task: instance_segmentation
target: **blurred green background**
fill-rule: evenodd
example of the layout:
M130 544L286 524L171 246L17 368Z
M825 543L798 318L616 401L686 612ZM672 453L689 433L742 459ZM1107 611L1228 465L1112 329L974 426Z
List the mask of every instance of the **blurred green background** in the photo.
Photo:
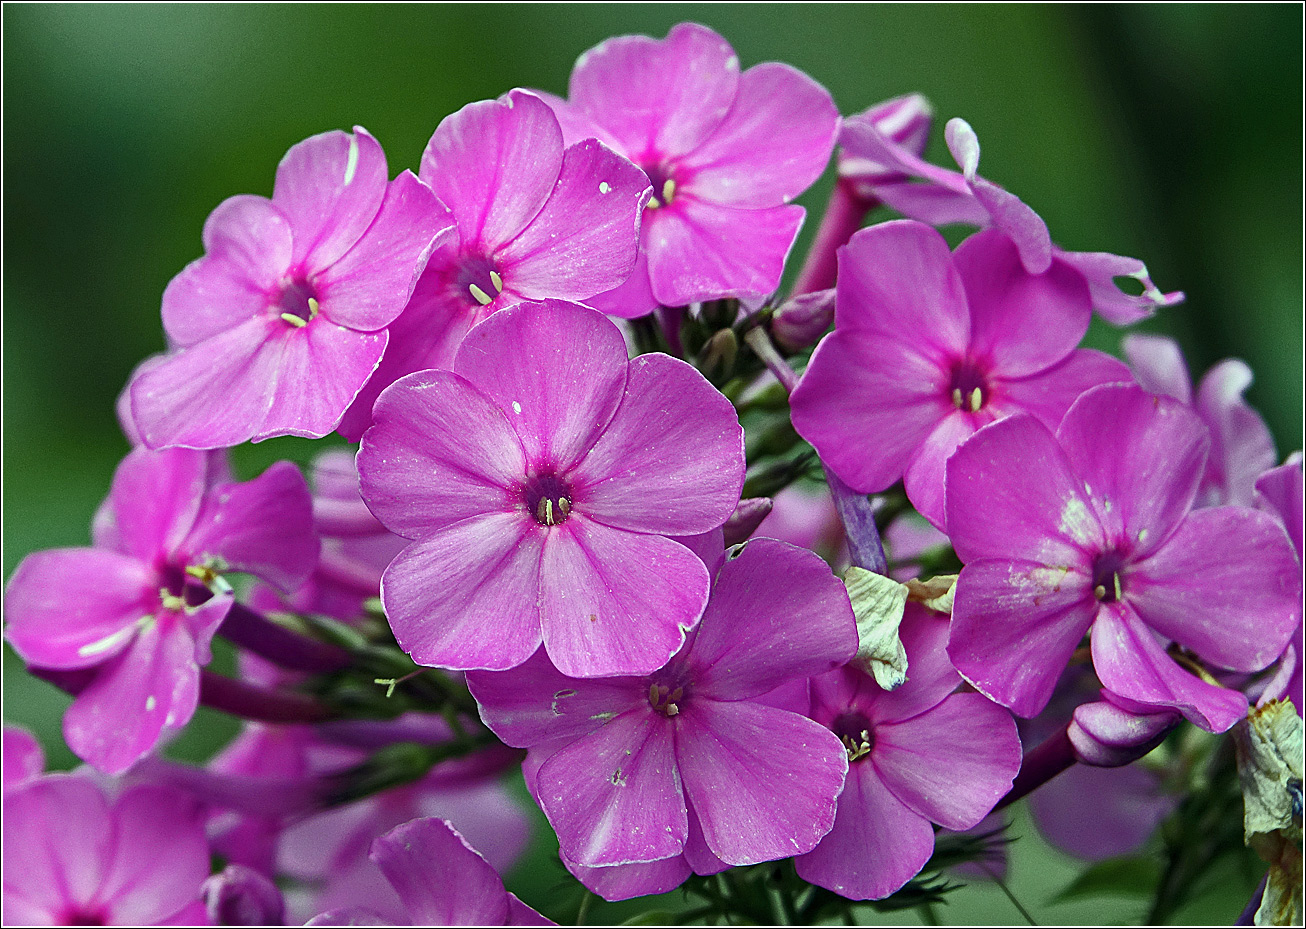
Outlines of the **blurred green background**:
M201 251L200 232L206 216L223 198L242 191L270 195L276 163L289 146L314 133L363 124L386 148L392 174L413 167L438 120L463 105L522 85L563 93L575 56L610 35L637 32L662 37L673 23L690 18L712 26L734 44L743 64L785 60L827 85L844 114L909 90L927 93L941 120L963 115L985 146L981 172L1021 196L1046 219L1058 244L1074 250L1107 250L1144 259L1161 289L1185 289L1189 301L1144 327L1176 335L1199 373L1220 357L1241 356L1256 372L1249 398L1264 413L1284 454L1302 445L1302 10L1296 6L979 6L713 5L583 6L506 4L461 6L95 6L4 6L3 560L6 577L25 554L40 548L87 544L89 519L125 449L112 405L135 363L163 347L158 305L166 282ZM57 766L73 763L59 739L60 695L26 676L6 646L3 716L36 728ZM1074 869L1033 839L1018 844L1017 856L1049 863L1012 874L1036 916L1055 921L1128 919L1137 907L1040 908ZM948 920L1012 922L1020 917L990 887L947 911ZM235 455L244 477L282 456L306 460L318 447L298 440L275 440ZM233 727L205 715L176 751L201 757ZM1218 909L1196 910L1189 918L1228 922L1246 898L1245 876L1232 881ZM796 254L801 254L829 189L830 172L802 201L813 211ZM1119 332L1095 325L1092 344L1117 351ZM930 155L948 164L937 131Z

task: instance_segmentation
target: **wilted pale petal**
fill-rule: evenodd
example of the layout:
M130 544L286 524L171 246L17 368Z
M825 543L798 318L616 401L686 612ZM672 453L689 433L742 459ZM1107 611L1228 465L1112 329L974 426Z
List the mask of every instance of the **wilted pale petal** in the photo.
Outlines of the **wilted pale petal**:
M1138 333L1134 333L1125 337L1122 343L1122 349L1139 384L1152 393L1164 394L1187 404L1192 402L1192 386L1185 361L1177 342L1168 337Z
M1157 309L1175 305L1185 300L1185 295L1179 291L1163 293L1153 283L1143 262L1136 259L1102 252L1066 252L1056 249L1054 261L1067 263L1083 274L1088 281L1095 309L1101 317L1116 326L1127 326L1153 315ZM1132 278L1142 285L1142 294L1130 294L1122 290L1117 282L1117 278Z

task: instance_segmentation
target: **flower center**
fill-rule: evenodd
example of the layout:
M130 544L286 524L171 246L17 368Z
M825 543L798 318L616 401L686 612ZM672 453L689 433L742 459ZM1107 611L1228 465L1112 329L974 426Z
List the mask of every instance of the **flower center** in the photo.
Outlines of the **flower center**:
M69 926L104 926L109 925L105 915L101 912L88 908L84 909L80 906L74 906L64 913L62 924Z
M869 755L874 745L874 728L871 722L862 712L848 711L839 715L831 726L832 731L839 737L847 752L849 763L861 760Z
M950 398L957 409L970 412L978 412L990 398L991 392L984 370L970 358L962 358L953 363L948 387Z
M1119 552L1111 551L1098 556L1094 562L1092 572L1093 594L1097 601L1104 603L1113 603L1122 598L1121 570L1126 560Z
M455 278L456 290L464 294L468 294L478 306L488 306L500 295L504 288L504 282L496 267L487 257L469 257L464 262Z
M319 305L314 288L306 280L294 279L283 283L277 300L273 305L273 309L286 324L295 328L303 328L319 313Z
M666 684L650 683L649 699L650 705L657 711L668 717L677 716L680 710L679 703L684 699L684 686L672 687Z
M527 510L538 524L549 527L561 524L567 520L572 510L572 494L570 486L556 474L543 474L530 478L523 489L523 500Z
M653 195L646 205L647 209L654 209L669 205L674 199L677 186L670 167L664 163L641 166L653 187Z

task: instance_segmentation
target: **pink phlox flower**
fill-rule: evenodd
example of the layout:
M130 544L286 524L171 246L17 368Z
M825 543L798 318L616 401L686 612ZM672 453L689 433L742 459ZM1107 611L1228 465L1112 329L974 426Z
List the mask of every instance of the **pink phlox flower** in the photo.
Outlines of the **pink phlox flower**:
M1159 308L1175 305L1185 298L1181 292L1162 293L1153 283L1142 261L1109 253L1065 251L1053 244L1044 221L1017 197L976 174L981 150L975 133L966 121L954 118L946 125L945 136L951 155L962 170L961 174L931 165L920 158L918 150L887 135L869 113L845 119L839 139L845 154L880 165L885 177L868 185L873 196L910 218L934 225L963 224L999 230L1011 239L1030 274L1044 274L1053 265L1072 269L1084 277L1092 294L1092 305L1106 321L1122 327L1150 316ZM1131 278L1143 287L1140 294L1132 294L1120 289L1118 278Z
M1017 412L1029 412L1053 429L1075 398L1091 386L1130 379L1124 364L1098 351L1077 348L1089 325L1092 307L1081 275L1055 265L1036 275L1024 268L1011 241L992 229L972 235L952 253L935 229L908 219L863 229L840 251L835 330L820 343L791 399L793 425L840 478L857 492L880 492L902 479L910 502L938 529L944 524L944 464L960 443L984 425Z
M379 869L402 905L399 916L407 918L408 924L420 926L495 926L556 925L507 891L496 869L446 820L429 816L404 823L372 841L369 857L374 871ZM376 911L372 906L333 909L309 920L305 925L404 925L403 920Z
M1277 457L1273 438L1263 419L1242 397L1252 382L1252 371L1241 359L1227 359L1213 366L1202 379L1195 396L1184 358L1176 342L1164 336L1133 334L1123 340L1123 350L1138 382L1149 391L1169 396L1193 407L1209 430L1211 447L1197 500L1197 506L1237 505L1250 506L1255 503L1255 481L1267 470L1274 467Z
M1301 569L1282 529L1270 515L1239 506L1191 510L1205 468L1208 432L1195 413L1178 401L1150 394L1137 385L1111 384L1086 392L1068 411L1055 435L1033 416L1014 416L985 427L959 448L947 464L948 531L964 567L956 584L949 653L957 669L979 690L1026 718L1041 712L1074 650L1090 630L1093 665L1100 681L1123 709L1146 713L1169 707L1207 731L1224 731L1247 712L1244 694L1219 687L1188 656L1215 667L1244 672L1259 671L1279 656L1300 620Z
M549 299L582 301L620 285L629 277L637 254L640 209L650 194L647 177L622 157L597 140L565 140L551 109L530 92L515 90L497 100L472 103L440 122L423 155L419 174L451 212L455 224L438 238L430 259L401 316L390 326L390 341L380 365L341 423L341 433L355 440L370 426L372 406L382 390L400 377L423 369L450 369L459 344L471 328L492 313L526 301Z
M3 729L3 764L1 768L3 780L3 791L7 792L11 789L33 781L43 773L45 764L44 753L40 744L33 734L24 728L6 723Z
M318 552L307 485L296 467L286 461L272 466L259 478L241 484L225 480L225 465L219 457L187 449L135 450L118 467L109 497L95 519L92 548L57 549L30 554L17 568L6 589L7 639L30 666L94 672L63 718L65 739L75 753L102 771L119 774L152 749L165 731L183 727L197 708L200 667L210 661L210 641L234 600L220 574L230 571L252 573L288 591L304 581L315 564Z
M568 677L554 668L542 652L510 672L468 672L468 686L482 707L482 718L507 744L533 749L527 782L558 835L564 862L581 871L643 865L614 875L619 884L633 874L646 893L648 879L661 882L696 871L710 874L728 867L776 859L810 850L829 829L848 763L838 739L811 720L761 699L781 685L796 685L805 705L806 678L843 664L856 650L855 626L845 588L816 555L775 540L754 539L720 565L704 619L679 652L663 668L648 676L587 679ZM633 883L619 889L589 875L585 880L606 896L631 894ZM800 708L791 693L784 694L781 705Z
M1255 481L1257 505L1280 520L1291 540L1300 565L1303 551L1304 505L1303 457L1301 452L1294 452L1282 465L1268 470ZM1305 706L1302 662L1306 649L1302 624L1299 620L1297 629L1280 659L1280 665L1274 676L1267 684L1258 701L1259 706L1272 699L1290 699L1301 716Z
M332 431L379 362L387 341L386 328L405 306L435 238L452 222L431 191L408 171L389 183L385 156L376 140L359 126L352 135L337 130L312 137L292 147L279 165L272 199L242 194L222 202L207 220L204 231L205 254L174 278L164 293L162 314L170 353L139 367L129 388L132 413L141 440L149 447L219 448L278 435L321 437Z
M388 529L413 540L382 576L382 598L397 641L420 664L459 669L505 669L522 663L543 644L555 664L578 677L651 672L664 664L702 613L708 593L708 571L689 549L668 537L703 533L724 524L738 502L744 474L743 434L732 406L691 366L665 355L651 354L629 361L618 327L592 309L559 301L543 301L496 313L469 333L450 370L412 374L383 392L357 458L364 497L372 511Z
M828 162L839 125L839 114L828 92L808 76L782 63L763 63L740 73L738 56L721 36L700 24L682 23L672 28L664 41L644 36L613 37L581 55L571 75L568 101L541 93L556 112L567 140L599 138L639 166L652 184L653 196L644 210L639 259L629 281L617 290L588 302L606 312L632 318L657 308L732 296L754 301L775 291L805 211L791 202L818 178Z
M108 797L89 775L49 774L4 794L3 922L7 925L112 925L209 924L199 894L211 867L200 805L180 791L161 786L141 785L128 787L115 797Z
M948 623L912 603L899 630L908 658L908 681L893 692L882 691L871 676L849 666L825 674L812 681L812 718L839 737L850 765L833 828L812 851L796 859L798 874L806 880L852 899L880 899L895 891L919 872L934 851L933 822L957 831L976 826L1009 790L1021 763L1021 745L1011 714L978 693L953 693L962 681L946 657Z

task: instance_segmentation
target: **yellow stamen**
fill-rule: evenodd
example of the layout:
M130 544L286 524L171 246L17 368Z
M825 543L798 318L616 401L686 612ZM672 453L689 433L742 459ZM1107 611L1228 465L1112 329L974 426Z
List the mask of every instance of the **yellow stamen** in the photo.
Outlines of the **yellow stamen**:
M315 297L308 297L307 302L310 312L310 319L315 318L319 311L320 306Z
M292 313L286 312L280 313L280 318L287 323L297 328L301 328L307 325L307 321Z
M492 298L476 284L469 284L469 290L474 299L482 306L487 305L492 302Z
M673 199L676 188L676 182L672 179L668 178L664 183L662 189L661 198L662 204L670 203Z
M960 410L963 406L963 396L960 388L954 388L952 392L952 398L955 406Z
M1106 594L1106 588L1102 585L1097 585L1094 589L1094 595L1096 599L1100 601L1103 600Z
M982 405L982 393L980 388L976 387L972 392L970 398L970 408L972 412L978 412Z
M501 293L503 289L503 282L501 277L497 272L492 270L488 273L492 284L498 293Z

